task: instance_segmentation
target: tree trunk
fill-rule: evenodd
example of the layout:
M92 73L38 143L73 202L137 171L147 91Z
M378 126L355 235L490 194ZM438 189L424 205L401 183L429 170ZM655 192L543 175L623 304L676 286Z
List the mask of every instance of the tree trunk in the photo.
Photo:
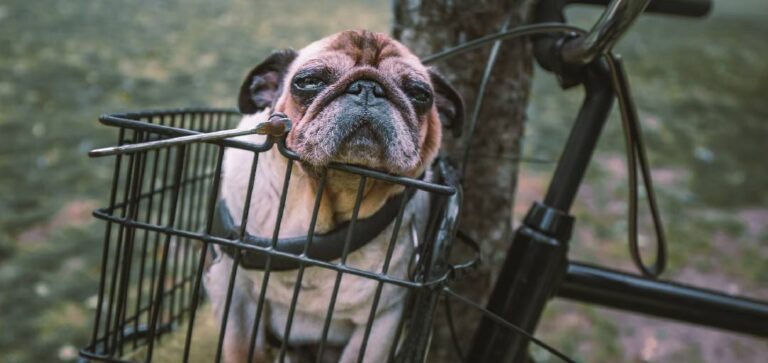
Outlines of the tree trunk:
M512 212L525 114L531 84L532 68L532 51L528 39L504 42L499 50L498 57L476 125L474 136L469 142L470 152L464 178L464 202L460 227L481 242L482 260L480 271L452 287L473 300L485 304L496 275L502 264L512 233ZM450 47L500 30L509 18L509 28L528 23L535 0L393 0L394 14L393 35L420 56L426 56ZM467 123L471 117L491 46L483 48L443 61L436 66L463 95L467 106ZM454 304L452 309L461 343L466 352L479 317ZM438 323L430 361L445 361L450 358L452 344L443 321ZM466 141L453 139L449 132L444 135L443 151L455 161L462 161ZM463 140L468 136L466 127Z

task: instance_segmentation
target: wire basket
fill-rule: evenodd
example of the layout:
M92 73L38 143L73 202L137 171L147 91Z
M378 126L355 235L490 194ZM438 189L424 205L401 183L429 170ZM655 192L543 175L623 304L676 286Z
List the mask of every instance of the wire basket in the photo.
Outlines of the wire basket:
M440 159L430 168L431 181L392 175L351 165L331 164L326 170L356 176L362 189L370 182L397 184L405 190L402 195L414 193L430 200L430 212L423 232L412 230L419 242L410 256L407 276L394 275L387 270L394 246L407 226L402 221L409 200L403 197L391 226L392 234L381 269L364 270L346 263L351 237L346 238L343 256L335 259L321 258L308 246L300 253L282 251L277 247L278 233L265 245L234 236L223 236L213 233L221 188L222 162L226 150L232 148L251 153L255 159L275 148L288 160L276 226L291 218L290 211L283 213L292 170L299 161L298 156L286 147L283 137L269 137L262 144L235 139L208 139L198 137L196 142L173 142L181 138L199 136L235 128L242 116L236 111L215 109L186 109L107 115L100 117L100 123L118 128L118 146L165 140L170 142L154 148L117 154L108 206L94 211L94 216L106 222L98 299L91 342L79 352L82 359L113 362L132 361L219 361L222 355L225 327L233 322L228 321L235 277L243 272L246 262L255 259L263 261L260 271L263 278L260 301L265 301L270 275L286 269L297 275L284 330L267 334L276 335L274 351L281 360L297 348L288 343L292 320L302 290L301 285L304 271L329 271L336 278L324 323L324 334L315 355L322 357L327 332L331 327L341 280L352 276L368 279L377 285L359 357L365 355L366 347L378 343L367 341L384 286L398 286L406 290L407 312L400 320L388 356L389 361L423 362L427 354L434 311L442 290L455 269L447 259L456 228L461 195L456 175L449 163ZM203 282L205 272L222 251L227 251L235 266L230 272L225 311L221 319L210 314ZM261 316L265 305L260 302L251 333L251 355L258 324L268 324ZM348 230L353 235L362 193L358 192ZM259 200L259 196L248 194L243 212L246 219L248 202ZM309 230L313 232L318 213L316 205ZM307 244L311 246L314 233L307 233ZM251 175L255 175L258 163L251 164ZM328 172L323 172L320 183L326 182Z

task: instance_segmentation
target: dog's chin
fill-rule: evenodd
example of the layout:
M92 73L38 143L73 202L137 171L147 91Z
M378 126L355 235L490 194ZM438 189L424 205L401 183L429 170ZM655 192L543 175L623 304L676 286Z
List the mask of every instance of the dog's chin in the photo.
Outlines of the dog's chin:
M302 165L304 169L314 176L319 177L322 171L328 164L332 163L349 164L394 174L403 174L408 172L408 166L398 164L393 162L393 158L389 157L387 150L392 147L377 133L367 126L362 126L349 134L339 143L332 154L321 155L325 157L302 157ZM299 150L308 149L300 147Z
M333 162L362 166L373 169L378 169L386 171L390 171L396 166L387 164L386 150L386 146L383 140L369 127L363 126L351 133L343 140L335 154L332 158Z

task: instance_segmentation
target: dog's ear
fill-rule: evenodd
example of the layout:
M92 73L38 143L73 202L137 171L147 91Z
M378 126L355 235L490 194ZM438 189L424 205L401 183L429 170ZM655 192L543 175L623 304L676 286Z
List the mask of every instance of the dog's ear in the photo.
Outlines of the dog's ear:
M249 72L240 89L238 104L241 113L246 114L252 114L258 112L271 105L279 96L282 80L284 75L292 61L297 57L297 52L290 49L282 49L274 52Z
M465 108L463 99L453 86L439 73L434 68L429 68L429 72L434 91L434 101L443 126L452 130L454 137L460 137L462 132L465 115Z

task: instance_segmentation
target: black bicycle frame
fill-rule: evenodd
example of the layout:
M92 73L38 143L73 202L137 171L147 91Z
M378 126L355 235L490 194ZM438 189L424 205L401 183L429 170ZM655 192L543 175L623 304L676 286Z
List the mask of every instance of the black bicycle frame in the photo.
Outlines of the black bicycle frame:
M670 282L656 280L568 260L567 255L574 219L569 212L613 102L614 92L608 67L604 59L600 57L582 66L574 66L579 60L572 48L564 51L567 36L542 36L534 40L536 59L543 68L556 74L564 89L582 84L585 91L585 98L561 156L543 202L534 204L513 237L507 256L487 305L488 310L529 332L534 332L546 303L555 296L592 304L764 337L768 337L768 303ZM528 340L484 317L476 330L467 362L524 362L528 357ZM708 12L710 4L705 0L668 0L651 2L646 10L679 15L702 16ZM542 0L537 7L537 22L564 22L563 7L569 3L608 3L600 0L567 1L563 0ZM568 56L570 63L563 62L564 55Z

